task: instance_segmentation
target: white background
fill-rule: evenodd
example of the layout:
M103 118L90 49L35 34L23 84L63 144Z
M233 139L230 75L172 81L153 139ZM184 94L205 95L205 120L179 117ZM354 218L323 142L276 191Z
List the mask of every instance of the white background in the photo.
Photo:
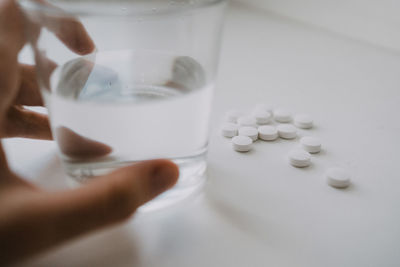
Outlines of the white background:
M339 33L343 34L349 37L369 42L373 44L396 50L400 50L400 1L394 0L236 0L239 2L259 8L319 27Z
M139 214L132 220L118 227L79 239L28 262L24 266L199 266L314 266L335 267L400 266L400 167L398 163L400 147L400 92L400 56L394 52L275 16L256 9L233 5L228 13L222 52L219 79L212 118L208 176L209 180L204 195L158 213ZM297 141L256 142L253 152L242 154L234 152L228 140L220 136L218 128L226 110L233 108L251 109L258 102L289 108L294 112L307 112L315 118L316 129L299 133L317 136L323 141L324 151L312 157L313 165L306 169L296 169L287 164L287 151L298 145ZM10 164L20 174L49 188L65 188L65 182L53 143L12 139L5 142ZM331 166L343 166L352 174L353 184L347 190L337 190L325 184L324 173Z

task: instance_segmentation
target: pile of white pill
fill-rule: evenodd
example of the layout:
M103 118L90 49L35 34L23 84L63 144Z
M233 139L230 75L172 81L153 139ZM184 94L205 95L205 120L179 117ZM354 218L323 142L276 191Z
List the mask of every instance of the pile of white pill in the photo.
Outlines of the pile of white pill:
M221 128L221 133L224 137L231 138L232 148L238 152L247 152L251 150L255 141L259 142L266 141L271 142L280 138L288 140L294 140L298 138L298 129L307 130L312 129L314 125L312 117L307 114L298 114L294 115L286 108L273 109L270 105L258 104L250 114L239 110L231 110L226 113L226 121ZM320 152L322 147L321 141L316 137L309 135L300 138L300 148L296 148L288 153L288 162L293 166L299 168L305 168L311 165L312 155ZM328 184L337 188L344 188L350 186L350 176L346 170L339 168L331 168L325 174Z

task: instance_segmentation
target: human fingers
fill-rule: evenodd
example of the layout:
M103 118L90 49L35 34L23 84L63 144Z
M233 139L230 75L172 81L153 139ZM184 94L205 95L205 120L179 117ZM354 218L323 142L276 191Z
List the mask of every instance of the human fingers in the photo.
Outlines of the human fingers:
M151 160L134 164L117 170L107 175L95 178L82 187L72 191L68 191L51 195L52 200L49 209L59 210L58 225L67 235L69 231L76 232L80 232L114 223L126 219L132 215L137 208L154 198L174 185L178 179L179 173L179 169L173 162L166 160ZM84 218L86 227L82 227L79 222Z
M88 138L78 134L67 127L62 126L55 129L55 134L57 138L57 142L60 149L63 154L73 159L90 159L104 156L112 152L112 148L105 144Z
M37 139L48 140L52 140L52 136L48 119L47 115L28 110L22 107L18 106L12 106L7 112L6 117L3 123L3 128L0 137L5 138L12 137L16 137Z
M19 92L18 93L15 100L15 104L19 105L36 106L43 106L43 101L40 92L39 86L37 82L36 74L36 70L35 66L23 64L19 64L20 82Z
M29 12L29 9L26 9L30 22L38 23L38 26L43 26L52 32L70 49L80 55L85 55L94 51L95 45L82 23L78 19L60 8L42 0L36 0L37 5L44 7L45 12L37 12L37 9L33 12Z
M18 67L16 61L16 55L8 54L6 50L0 48L0 56L1 60L0 65L0 123L4 118L5 113L11 105L16 96L18 84L19 84L19 80Z
M80 55L85 55L90 53L94 51L95 47L94 43L85 29L82 23L74 18L62 18L64 19L54 20L47 25L48 28L70 49Z
M3 177L8 177L10 172L7 162L6 156L2 146L1 139L0 140L0 181L4 181L6 179Z
M2 0L0 3L0 47L3 48L7 46L13 49L15 54L21 49L25 43L25 38L23 30L24 28L24 20L23 15L20 10L15 0Z
M96 178L86 185L71 191L52 193L34 193L27 204L21 203L12 209L12 213L7 216L7 220L2 222L0 234L1 238L0 243L2 254L5 258L0 257L0 262L9 263L29 256L88 232L120 222L127 218L140 206L174 185L178 177L178 167L170 161L162 160L155 160L140 163L120 169L106 176Z
M0 122L4 117L4 115L9 106L15 98L19 82L19 76L17 60L18 53L24 43L23 30L22 15L15 3L15 1L9 0L0 1L0 76Z

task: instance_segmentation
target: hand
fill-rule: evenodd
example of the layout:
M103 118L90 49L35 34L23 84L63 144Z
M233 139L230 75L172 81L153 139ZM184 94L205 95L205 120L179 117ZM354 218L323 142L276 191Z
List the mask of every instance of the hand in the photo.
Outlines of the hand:
M10 170L0 141L0 266L18 261L58 244L83 234L127 219L138 207L174 185L179 174L177 166L170 161L162 160L147 161L120 169L108 175L96 178L85 185L75 190L56 192L47 192L19 177ZM12 0L0 0L0 138L15 136L43 139L52 139L47 116L24 109L21 105L43 105L35 77L35 67L18 64L17 59L18 53L25 43L25 38L23 32L23 17L16 3ZM72 50L80 54L90 53L94 48L94 44L84 29L81 23L68 21L66 27L64 22L58 22L65 27L57 27L56 36Z

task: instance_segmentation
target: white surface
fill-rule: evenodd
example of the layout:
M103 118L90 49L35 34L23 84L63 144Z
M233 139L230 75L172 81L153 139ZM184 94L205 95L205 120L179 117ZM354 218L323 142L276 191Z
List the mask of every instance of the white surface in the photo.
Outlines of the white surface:
M319 27L339 33L352 38L369 42L375 45L385 47L399 51L400 49L400 37L399 33L400 25L400 18L399 14L400 8L400 1L394 0L297 0L236 0L248 5L256 7Z
M169 266L173 267L236 266L356 267L377 266L394 267L400 265L400 186L398 157L400 129L400 56L359 42L353 42L328 33L274 18L268 18L253 10L233 8L229 13L222 54L219 80L213 114L213 130L211 134L208 171L209 180L203 197L162 212L138 216L124 225L80 239L29 262L26 266ZM309 168L299 169L288 166L286 158L288 152L298 143L294 140L279 140L272 142L257 142L251 152L244 154L232 151L230 141L219 134L219 127L225 112L231 108L250 108L261 101L276 106L290 106L294 112L307 112L315 118L315 129L299 131L302 136L311 134L324 140L324 150L312 158L313 164ZM59 188L65 186L52 142L5 140L11 165L20 173L50 188ZM324 177L325 171L332 166L343 166L353 174L352 185L343 191L329 187Z
M274 110L274 117L275 121L283 123L291 122L292 120L292 115L290 111L286 109L278 109Z
M245 126L256 127L257 125L256 119L254 117L250 116L242 116L238 118L237 121L240 126Z
M257 104L254 110L257 112L258 111L260 111L258 110L269 112L272 116L273 112L273 107L267 104Z
M294 124L298 127L304 129L309 129L313 127L313 120L310 115L304 114L297 114L299 115L295 115L294 120Z
M226 112L226 117L227 121L233 123L237 123L237 119L245 114L244 113L244 112L236 110L229 110L231 111Z

